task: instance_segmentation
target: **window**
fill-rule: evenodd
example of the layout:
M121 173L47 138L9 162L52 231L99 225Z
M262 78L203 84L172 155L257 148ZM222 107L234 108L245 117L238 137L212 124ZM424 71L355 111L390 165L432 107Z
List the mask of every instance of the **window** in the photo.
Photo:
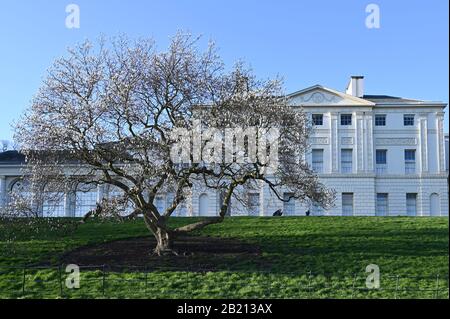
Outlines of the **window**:
M342 193L342 210L343 216L349 216L353 215L353 193Z
M209 198L208 194L204 193L199 196L199 215L202 216L208 216L209 214ZM178 212L177 213L178 215Z
M415 193L407 193L406 196L406 205L407 215L410 216L416 216L417 206L417 194Z
M291 193L284 193L283 196L283 200L284 198L285 202L283 202L283 213L286 215L295 215L295 202L293 197L292 199L293 194ZM287 202L285 201L290 200Z
M342 114L341 117L341 125L345 125L347 126L352 124L352 115L350 114Z
M75 216L77 217L81 217L83 216L90 211L96 208L97 198L97 192L94 188L90 189L84 188L76 192L76 197Z
M18 180L11 186L10 198L14 198L13 197L25 202L30 202L34 199L33 191L31 191L30 183L28 181Z
M46 217L63 217L65 216L64 193L56 192L47 192L45 196L45 199L43 203L43 216Z
M388 194L386 193L377 193L376 202L376 215L379 216L384 216L388 215Z
M405 174L414 174L416 170L415 165L415 150L405 150L405 156L404 154L405 160Z
M248 201L249 211L250 215L257 216L259 216L259 193L250 193L248 196Z
M323 124L323 114L312 114L312 117L313 125L318 126L324 125Z
M412 114L405 114L404 117L404 126L414 126L414 115Z
M312 169L317 173L322 173L323 171L323 149L313 149L312 152Z
M442 215L439 213L441 212L440 203L439 194L435 193L432 193L430 196L430 216L438 216Z
M386 173L387 169L387 150L376 150L376 170L377 174L382 174Z
M341 152L341 172L344 173L351 173L352 171L352 149L342 149Z
M375 114L375 126L385 126L386 124L386 115L377 114L376 116Z

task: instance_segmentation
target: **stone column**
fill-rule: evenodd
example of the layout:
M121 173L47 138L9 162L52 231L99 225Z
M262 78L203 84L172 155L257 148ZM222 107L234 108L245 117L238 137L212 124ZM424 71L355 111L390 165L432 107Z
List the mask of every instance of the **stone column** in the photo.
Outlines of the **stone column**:
M323 163L323 173L324 173L328 174L332 172L332 142L331 135L332 137L331 126L331 116L329 112L323 114L323 122L325 126L328 131L327 136L327 142L325 146L324 144Z
M373 117L374 116L370 115L366 117L366 129L365 133L366 141L366 171L369 172L373 172L374 168L373 147Z
M427 133L428 128L427 123L427 114L422 112L419 116L419 128L420 152L421 153L416 156L420 158L420 173L427 172L428 172L428 145L427 141L428 137L428 131Z
M338 160L339 158L339 138L338 133L339 135L338 126L338 113L330 113L330 152L331 172L336 174L339 170Z
M4 176L0 176L0 208L5 206L6 204L6 177Z
M438 163L437 167L438 169L438 173L442 173L446 171L446 167L445 148L445 144L443 126L444 116L444 112L437 112L436 114L436 118L437 140L437 149Z
M354 173L358 173L364 170L364 133L363 135L364 127L364 116L363 112L354 112L355 124L355 131L354 140L355 138L354 147L354 156L353 156L355 164L353 170Z

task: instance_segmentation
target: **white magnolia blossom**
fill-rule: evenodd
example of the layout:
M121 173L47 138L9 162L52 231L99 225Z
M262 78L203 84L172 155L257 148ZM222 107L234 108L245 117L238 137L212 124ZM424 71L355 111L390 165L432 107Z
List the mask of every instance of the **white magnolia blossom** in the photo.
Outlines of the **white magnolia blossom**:
M55 189L71 189L79 183L112 185L122 191L124 197L112 204L105 201L87 215L112 215L123 218L142 215L147 226L157 239L156 254L171 252L173 236L223 221L232 197L245 203L243 191L267 185L281 201L283 191L289 191L295 200L311 200L323 206L330 205L333 195L321 184L304 160L310 126L304 111L288 105L280 79L260 81L239 62L230 72L226 70L212 43L204 53L197 49L198 38L179 33L172 40L167 51L158 51L153 41L144 39L133 43L122 37L108 43L103 40L96 46L86 42L70 50L68 55L55 61L37 95L17 126L16 140L27 157L31 179L46 180L43 185L62 184ZM222 194L223 201L218 216L171 230L166 222L177 207L188 199L196 185L216 190ZM256 146L259 155L248 161L238 161L231 163L229 159L243 155L227 151L227 161L223 160L226 152L203 138L197 143L202 159L194 160L198 153L192 151L198 122L204 130L213 128L218 135L224 137L228 129L237 129L243 132L253 128L257 133L255 143L244 139L244 152ZM182 146L188 151L189 160L181 163L173 160L171 150L181 140L173 131L181 129L192 133ZM156 204L156 196L168 191L175 193L173 200L164 211L159 211ZM278 134L275 142L260 144L263 133L275 129ZM133 203L134 209L129 215L117 210L119 203ZM277 166L271 166L263 157L268 154L276 154ZM215 152L216 156L205 160L209 152Z

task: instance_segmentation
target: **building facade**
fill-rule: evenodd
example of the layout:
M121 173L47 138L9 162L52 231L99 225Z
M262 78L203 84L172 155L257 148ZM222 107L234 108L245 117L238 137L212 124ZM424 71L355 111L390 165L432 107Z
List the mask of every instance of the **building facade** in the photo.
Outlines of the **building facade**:
M311 147L306 159L325 185L336 191L335 207L325 210L312 204L294 201L284 202L277 199L266 186L248 195L248 205L244 208L238 201L231 203L230 215L247 215L270 216L280 208L285 215L304 215L307 210L313 215L348 216L448 216L448 134L444 135L444 103L415 100L383 95L364 95L364 77L353 75L344 93L318 85L290 94L290 103L293 108L300 108L310 116L313 126L310 142ZM53 213L47 212L45 202L42 208L42 215L63 216L81 216L95 205L101 198L114 196L115 191L100 185L97 189L64 194L59 203L53 203ZM176 210L175 216L215 216L220 208L221 198L217 193L198 187L193 190L193 197ZM17 185L23 158L15 152L0 153L0 207L8 202L8 194ZM156 205L162 211L171 201L174 194L163 194L157 198Z

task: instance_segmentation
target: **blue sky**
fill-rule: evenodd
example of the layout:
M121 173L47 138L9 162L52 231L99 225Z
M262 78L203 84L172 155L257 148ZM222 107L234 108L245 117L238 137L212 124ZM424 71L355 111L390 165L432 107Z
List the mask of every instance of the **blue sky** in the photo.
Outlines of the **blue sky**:
M0 53L0 139L12 139L11 125L29 104L32 97L36 92L47 69L55 58L65 53L67 47L87 38L94 39L101 35L113 36L123 33L133 37L154 37L162 49L167 45L169 37L180 29L203 35L205 40L211 38L215 40L226 63L230 65L240 58L248 62L260 77L271 77L278 74L284 77L287 91L291 92L316 84L320 84L343 91L351 74L366 75L366 94L385 94L422 99L449 102L448 0L423 1L411 0L366 0L305 0L301 1L227 0L164 0L125 0L1 0L0 5L0 38L2 42ZM65 28L66 7L70 2L80 6L80 29ZM380 29L367 29L365 23L366 15L365 8L370 3L376 3L380 9ZM448 133L448 113L444 127Z

